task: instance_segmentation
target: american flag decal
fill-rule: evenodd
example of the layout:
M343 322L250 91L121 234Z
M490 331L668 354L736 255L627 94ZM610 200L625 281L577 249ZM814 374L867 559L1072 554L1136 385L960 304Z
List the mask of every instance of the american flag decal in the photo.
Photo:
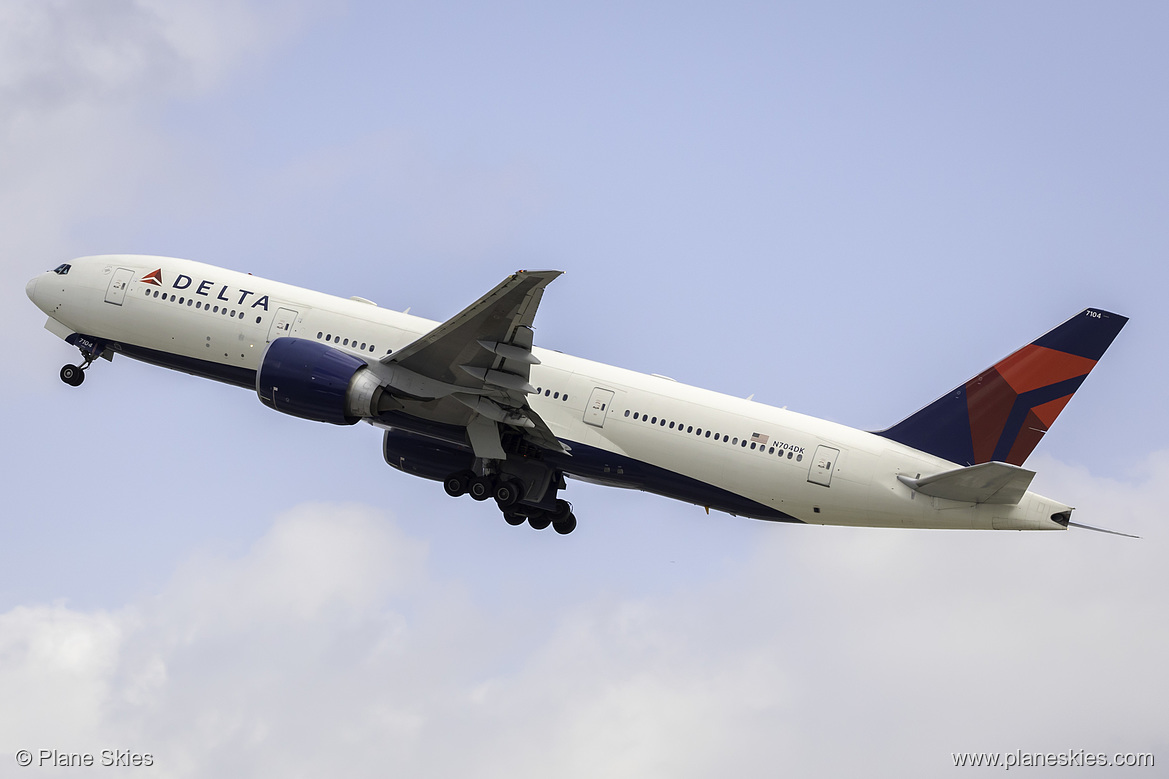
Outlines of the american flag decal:
M751 442L760 444L761 445L767 445L769 438L767 435L758 433L753 433L751 437Z

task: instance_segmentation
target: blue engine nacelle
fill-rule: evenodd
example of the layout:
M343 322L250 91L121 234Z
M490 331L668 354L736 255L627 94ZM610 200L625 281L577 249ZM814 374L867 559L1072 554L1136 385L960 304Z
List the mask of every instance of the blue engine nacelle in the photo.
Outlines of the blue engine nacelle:
M403 472L429 479L441 481L451 474L459 471L471 469L476 458L470 449L460 448L438 440L397 429L386 429L383 441L383 452L386 463Z
M271 342L264 353L257 375L256 389L261 402L273 409L300 418L340 425L348 425L375 414L378 397L383 391L379 381L373 376L364 360L341 350L310 340L282 336Z

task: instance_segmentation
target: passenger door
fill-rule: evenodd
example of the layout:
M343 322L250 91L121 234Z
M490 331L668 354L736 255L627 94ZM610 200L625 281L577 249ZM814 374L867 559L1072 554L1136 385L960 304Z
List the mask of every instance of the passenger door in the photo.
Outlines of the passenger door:
M590 396L584 412L583 421L588 424L598 427L603 427L605 418L614 396L614 391L601 388L595 388Z
M298 314L298 312L294 310L286 308L279 308L273 320L267 339L270 342L280 337L291 335L292 328Z
M839 450L828 446L820 445L816 450L811 462L808 482L829 487L835 465L839 456Z
M122 305L130 282L133 280L134 270L123 268L119 268L115 270L105 296L105 302L120 306Z

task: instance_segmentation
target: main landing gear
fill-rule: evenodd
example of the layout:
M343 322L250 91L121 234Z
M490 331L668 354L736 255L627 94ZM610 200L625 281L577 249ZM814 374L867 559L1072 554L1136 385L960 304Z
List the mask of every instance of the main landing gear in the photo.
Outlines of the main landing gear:
M498 477L491 475L477 475L469 470L453 473L444 480L444 488L449 496L459 497L468 493L474 500L481 501L494 498L508 525L517 526L526 522L534 529L543 530L550 526L559 534L566 535L574 531L577 523L570 504L562 499L556 499L554 508L548 509L519 503L524 491L524 486L519 480L507 477Z

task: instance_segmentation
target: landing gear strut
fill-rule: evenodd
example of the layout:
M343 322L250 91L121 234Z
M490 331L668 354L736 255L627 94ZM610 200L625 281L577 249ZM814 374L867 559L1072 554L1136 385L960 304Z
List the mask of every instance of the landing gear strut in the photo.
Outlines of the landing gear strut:
M62 381L71 386L77 387L84 381L86 369L99 357L103 354L104 346L100 344L95 344L83 338L78 338L76 342L72 340L68 341L77 346L83 358L82 365L66 365L62 367L59 374ZM76 334L69 338L77 338Z

